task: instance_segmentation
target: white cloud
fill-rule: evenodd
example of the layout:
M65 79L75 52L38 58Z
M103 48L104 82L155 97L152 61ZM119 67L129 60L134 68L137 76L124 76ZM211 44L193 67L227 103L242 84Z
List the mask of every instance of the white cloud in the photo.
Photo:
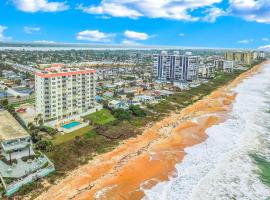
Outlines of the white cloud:
M107 15L115 17L121 17L136 18L144 16L151 18L163 18L179 20L192 21L197 21L201 18L192 16L191 12L199 8L206 8L213 5L213 4L222 2L222 0L102 0L100 4L96 6L96 5L85 6L81 4L77 8L86 13L92 14Z
M267 42L269 41L269 38L265 38L267 37L263 38L262 37L262 41Z
M131 40L125 39L122 41L122 44L127 45L134 46L137 45L135 46L139 45L143 45L141 44Z
M25 26L24 28L24 32L28 34L31 34L35 32L39 32L41 30L40 27L33 27Z
M186 35L184 33L180 33L179 35L180 37L184 37Z
M5 26L0 25L0 41L5 41L13 39L11 37L7 37L4 35L4 31L8 28Z
M37 41L33 41L34 43L47 44L51 44L56 42L52 41L44 40L41 40Z
M265 51L270 51L270 44L262 46L261 46L257 49Z
M216 20L218 17L226 15L226 12L225 11L221 9L216 7L213 7L208 9L204 12L208 14L203 18L204 21L211 22L216 22Z
M70 7L65 3L67 2L58 2L52 1L54 2L50 2L47 0L12 0L13 3L17 9L24 12L28 12L33 13L41 11L42 12L55 12L67 10Z
M246 39L238 41L238 43L243 44L248 44L254 41L253 39Z
M261 23L270 23L270 11L269 13L270 7L270 1L268 0L231 0L229 1L230 5L230 9L231 15L233 15L241 17L249 21L255 21Z
M139 32L128 30L127 29L124 33L124 36L129 39L136 40L146 40L150 38L150 37L147 33Z
M134 18L134 19L139 17L143 15L142 14L135 10L127 8L127 7L120 4L108 3L107 3L102 6L94 7L96 6L85 7L82 5L80 5L76 8L79 9L86 13L93 14L106 14L115 17L125 17ZM108 16L103 16L104 18L108 18Z
M115 34L109 33L100 32L99 30L83 30L85 31L80 31L82 32L77 33L76 38L78 40L83 40L95 42L111 42L111 41L115 36Z

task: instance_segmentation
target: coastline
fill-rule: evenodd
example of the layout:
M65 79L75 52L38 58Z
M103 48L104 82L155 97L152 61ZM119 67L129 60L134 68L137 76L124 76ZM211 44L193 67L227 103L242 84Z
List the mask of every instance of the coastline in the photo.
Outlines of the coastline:
M139 199L143 197L143 193L140 189L143 182L143 188L150 188L158 182L168 180L168 176L172 176L175 168L175 164L181 162L185 154L184 149L204 141L207 137L205 130L226 120L226 115L231 109L232 104L237 94L233 93L232 89L238 85L244 79L260 71L261 66L266 63L262 63L243 73L230 83L214 91L208 96L185 108L178 114L174 113L160 121L156 123L151 127L145 130L143 134L135 138L129 139L111 152L106 153L97 157L92 161L74 171L56 185L51 187L48 191L42 194L38 199L93 199L98 196L101 199L120 199L124 197L128 199Z

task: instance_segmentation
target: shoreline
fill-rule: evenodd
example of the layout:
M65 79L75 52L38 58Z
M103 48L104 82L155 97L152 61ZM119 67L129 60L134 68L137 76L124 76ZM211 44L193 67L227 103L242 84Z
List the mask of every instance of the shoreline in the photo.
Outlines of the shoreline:
M221 123L226 120L226 114L231 110L236 94L231 90L235 87L243 80L258 72L266 62L264 62L256 66L241 74L231 82L215 90L209 95L204 98L185 108L178 114L174 113L160 121L155 123L144 131L142 135L127 140L112 151L98 156L92 161L85 165L80 167L72 172L57 184L41 195L38 199L93 199L98 196L101 199L120 199L124 197L128 199L141 199L145 194L140 190L142 183L144 188L150 188L160 181L168 180L168 177L173 175L175 168L175 164L181 162L185 154L184 149L202 142L207 138L206 129L214 125Z

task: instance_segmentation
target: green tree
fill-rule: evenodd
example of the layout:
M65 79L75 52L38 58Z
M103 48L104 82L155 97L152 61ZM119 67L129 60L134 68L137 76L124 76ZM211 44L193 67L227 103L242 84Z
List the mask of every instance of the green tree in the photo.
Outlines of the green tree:
M142 109L138 106L134 105L130 105L129 108L132 113L136 116L138 117L142 117L146 116L146 114L143 109Z
M39 129L35 127L36 128L33 128L30 132L31 140L34 142L32 143L36 143L41 140L41 136L39 134Z
M53 143L51 141L45 140L42 140L38 141L35 145L35 147L39 150L47 152L49 152L53 150Z
M7 90L8 92L8 87L6 87L4 88L5 92L5 97L6 99L8 95Z
M133 94L135 93L128 93L126 96L127 98L131 100L132 99L133 99L135 95Z
M9 104L8 99L2 99L1 101L1 105L6 108L8 105Z
M22 96L18 95L17 94L16 99L18 99L19 103L21 99L21 97Z
M21 84L21 80L20 79L16 79L15 82L16 85L20 85Z
M120 108L121 109L116 109L112 111L112 112L114 116L115 117L119 120L130 120L131 117L129 111L125 110Z
M33 122L30 122L30 124L29 122L27 126L29 130L31 130L36 127L34 126Z
M35 126L36 125L38 124L38 117L34 117Z
M8 150L7 152L9 155L9 160L11 166L12 164L12 155L13 151L12 150Z

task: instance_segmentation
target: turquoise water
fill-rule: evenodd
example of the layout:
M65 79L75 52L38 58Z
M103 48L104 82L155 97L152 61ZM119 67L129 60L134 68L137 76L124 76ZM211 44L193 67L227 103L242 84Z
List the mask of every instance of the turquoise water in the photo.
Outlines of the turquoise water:
M72 128L81 124L80 122L75 121L70 123L69 123L62 126L63 128L68 129Z

